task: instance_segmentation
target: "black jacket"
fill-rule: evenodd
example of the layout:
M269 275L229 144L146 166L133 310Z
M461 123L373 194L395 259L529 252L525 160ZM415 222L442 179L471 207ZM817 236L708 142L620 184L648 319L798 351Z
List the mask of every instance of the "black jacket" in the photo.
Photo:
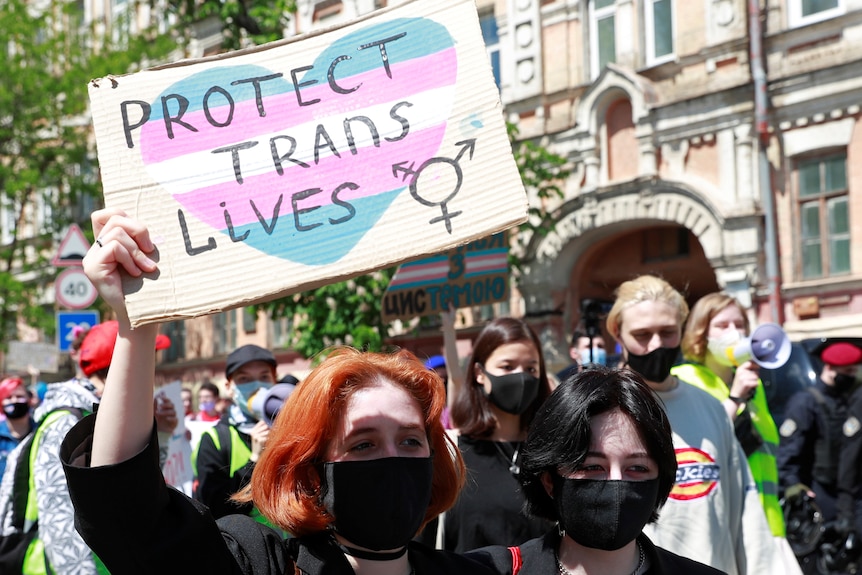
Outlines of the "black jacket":
M231 501L230 497L249 483L255 464L249 461L232 476L230 472L233 443L231 439L231 426L226 417L217 423L213 430L221 439L218 449L209 433L202 434L198 448L195 468L197 479L193 497L207 506L216 519L233 513L249 514L254 506L250 504L241 505ZM237 430L237 434L250 451L251 447L251 440L249 436Z
M491 545L517 545L544 534L551 526L550 522L527 515L524 511L524 496L519 482L510 470L511 465L520 463L519 457L512 461L516 447L520 451L520 443L515 444L482 439L475 439L462 435L457 440L468 471L467 482L456 503L445 515L444 536L444 548L456 552L464 552Z
M645 535L641 535L638 539L645 553L649 566L646 575L718 575L725 573L714 568L680 556L655 546ZM555 551L561 538L555 529L541 538L532 539L520 546L522 565L517 575L555 575L559 572ZM466 555L492 568L501 575L513 575L513 555L509 548L504 546L490 546L466 553Z
M279 533L247 516L231 515L215 521L204 505L167 486L158 467L158 454L155 430L149 445L131 459L114 465L91 468L89 463L95 417L91 416L82 420L68 433L61 449L61 456L75 513L77 530L113 575L163 573L221 575L352 575L353 571L343 554L326 534L284 540ZM411 542L408 549L409 559L416 575L447 574L462 575L496 575L486 567L457 554L439 551Z
M818 379L815 388L822 398L825 404L822 409L816 396L807 389L798 392L789 399L785 412L785 418L779 430L780 442L777 457L777 462L782 490L799 483L813 487L815 480L835 497L835 477L823 478L817 475L817 458L829 461L829 466L837 469L839 454L838 450L841 440L841 428L847 412L848 395L838 392ZM828 453L822 450L831 445Z
M838 468L838 476L837 480L839 517L852 521L862 498L862 388L858 388L851 397L849 404L847 418L842 426L843 442ZM862 524L862 517L855 517L858 530Z

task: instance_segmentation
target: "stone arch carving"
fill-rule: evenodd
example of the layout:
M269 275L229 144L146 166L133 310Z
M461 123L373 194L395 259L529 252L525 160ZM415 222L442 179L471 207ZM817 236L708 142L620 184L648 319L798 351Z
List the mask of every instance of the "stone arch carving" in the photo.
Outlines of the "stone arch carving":
M648 183L641 181L602 192L600 202L593 193L570 200L561 209L561 216L552 232L528 245L524 259L548 270L550 286L565 286L572 268L577 260L593 241L631 228L633 223L640 222L645 224L673 222L685 226L698 238L709 261L720 261L726 251L723 234L724 222L715 208L698 193L683 185L667 182Z

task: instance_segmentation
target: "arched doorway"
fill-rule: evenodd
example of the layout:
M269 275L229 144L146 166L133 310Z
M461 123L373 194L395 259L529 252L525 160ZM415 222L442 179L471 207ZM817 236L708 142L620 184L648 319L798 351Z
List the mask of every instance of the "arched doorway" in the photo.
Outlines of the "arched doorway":
M588 247L583 248L570 273L565 305L569 335L576 328L583 329L585 303L592 302L605 312L613 301L615 289L623 282L643 274L652 274L664 278L682 293L691 306L701 297L720 289L715 273L697 237L686 227L676 223L643 221L629 223L626 228L593 241L587 235L571 240L575 242L589 242ZM598 325L610 351L614 348L613 339L606 331L603 315Z

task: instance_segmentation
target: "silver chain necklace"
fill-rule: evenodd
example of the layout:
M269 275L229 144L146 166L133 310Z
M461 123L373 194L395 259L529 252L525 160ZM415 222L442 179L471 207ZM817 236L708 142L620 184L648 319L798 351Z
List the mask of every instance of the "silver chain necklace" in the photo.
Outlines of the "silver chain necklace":
M636 541L636 545L638 549L639 555L638 563L635 569L630 575L638 575L644 564L645 560L645 553L639 541ZM555 548L554 551L555 557L560 575L573 575L562 563L557 550Z
M511 458L511 462L503 449L500 445L500 442L492 441L492 442L506 463L510 463L509 470L512 475L517 476L520 472L520 467L517 462L520 447L520 443L516 443L515 446L514 452Z

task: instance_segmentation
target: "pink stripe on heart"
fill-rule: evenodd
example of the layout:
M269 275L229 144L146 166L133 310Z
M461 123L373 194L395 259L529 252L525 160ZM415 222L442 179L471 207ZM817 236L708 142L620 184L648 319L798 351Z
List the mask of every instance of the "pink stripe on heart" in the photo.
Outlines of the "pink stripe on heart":
M345 182L354 182L360 185L358 190L345 189L337 196L343 201L371 196L379 193L384 189L394 189L408 184L392 175L392 165L401 162L417 161L417 166L427 158L417 156L432 142L440 142L446 129L445 125L438 125L428 129L410 133L405 140L394 144L382 141L380 147L368 147L360 149L355 159L349 151L340 158L331 156L323 159L318 165L310 168L291 167L280 177L275 171L246 179L241 186L233 181L202 188L176 196L201 219L216 229L224 227L224 208L228 207L234 225L238 226L257 221L257 216L248 200L252 200L264 216L269 217L280 196L283 196L280 211L282 215L292 213L291 196L295 193L311 188L321 188L323 192L302 200L300 209L331 204L331 192ZM237 198L237 191L247 190L247 194L223 207L219 204L227 198ZM389 186L382 189L378 182L392 182ZM362 186L369 182L379 185Z
M203 111L185 114L181 120L197 128L198 132L193 132L182 126L173 123L174 139L167 138L164 121L160 119L149 121L142 127L140 136L142 157L145 164L157 163L187 154L211 149L225 144L227 132L231 141L238 142L256 139L261 133L288 130L293 126L314 122L321 118L342 115L348 117L362 113L356 102L361 101L362 107L410 99L413 95L426 91L454 85L456 81L457 61L454 47L431 55L392 65L392 79L386 78L381 69L338 80L339 85L350 87L363 83L358 90L346 95L335 94L326 83L301 90L303 102L321 98L321 103L299 107L293 91L262 99L267 115L261 119L254 98L236 102L233 119L228 127L215 127L208 122ZM209 111L217 122L225 122L228 116L228 106L219 106ZM212 102L225 101L221 95L215 95ZM225 88L230 92L230 82L225 80ZM247 93L254 94L250 87L246 87ZM162 106L160 100L152 106Z

